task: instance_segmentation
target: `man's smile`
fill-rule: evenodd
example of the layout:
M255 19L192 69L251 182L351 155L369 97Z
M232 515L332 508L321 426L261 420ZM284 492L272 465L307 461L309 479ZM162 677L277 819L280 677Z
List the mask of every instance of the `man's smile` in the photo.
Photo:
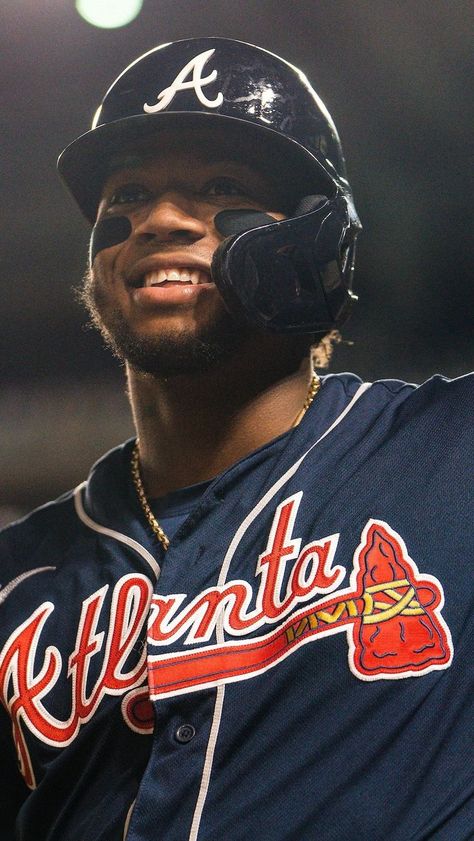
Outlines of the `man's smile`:
M138 261L130 272L126 274L127 285L135 289L166 288L170 286L184 285L193 287L207 285L211 285L210 269L207 261L194 259L188 255L177 255L173 257L168 254L159 255L155 254Z
M180 255L172 256L168 253L152 255L137 261L130 273L126 273L126 280L133 301L140 309L159 306L174 306L194 304L201 296L203 292L215 291L215 286L211 279L207 261L194 259L188 255Z
M142 287L146 288L160 286L168 286L171 284L175 285L176 283L197 285L207 283L209 283L209 274L202 271L190 268L176 268L165 268L148 272L144 275Z

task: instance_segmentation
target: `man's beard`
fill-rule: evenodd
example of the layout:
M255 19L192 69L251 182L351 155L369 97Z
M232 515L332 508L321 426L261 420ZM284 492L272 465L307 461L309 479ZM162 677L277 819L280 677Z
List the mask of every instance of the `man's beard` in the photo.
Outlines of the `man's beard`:
M82 287L78 291L79 300L84 304L91 318L91 324L99 330L105 343L122 362L127 362L134 370L159 378L194 373L204 373L222 364L236 355L246 338L251 333L249 327L236 321L227 311L222 311L212 324L201 330L200 334L182 333L176 335L173 331L149 337L138 336L131 328L120 310L110 307L108 301L92 278L91 272L87 270Z

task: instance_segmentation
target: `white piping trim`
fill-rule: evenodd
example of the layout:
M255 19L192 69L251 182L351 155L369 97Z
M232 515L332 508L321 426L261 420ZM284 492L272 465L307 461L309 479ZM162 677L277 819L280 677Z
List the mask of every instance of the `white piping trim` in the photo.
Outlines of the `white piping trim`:
M2 588L0 585L0 604L2 604L14 589L24 580L41 572L50 571L55 571L57 566L43 566L45 567L36 568L25 572L19 575Z
M287 481L294 475L305 458L323 439L339 425L362 395L373 384L369 383L362 383L347 406L328 428L267 492L244 520L231 541L222 565L218 581L218 586L223 586L226 581L231 561L243 536L250 525ZM189 837L189 841L197 841L203 811L208 792L214 756L222 715L225 692L225 685L217 687L217 695L202 777ZM221 644L225 641L223 627L223 615L220 616L216 630L216 643Z
M161 571L159 565L151 553L135 540L119 532L96 523L85 511L82 501L82 491L86 484L84 481L74 490L74 503L76 512L79 518L86 526L99 533L117 540L136 551L148 564L151 568L157 580Z
M217 688L217 693L211 729L205 759L200 789L194 813L189 837L189 841L197 841L202 815L209 787L213 763L213 759L219 731L223 707L226 686L222 685Z
M128 810L124 827L122 841L126 841L128 835L128 831L130 826L131 819L135 805L137 799L135 799L130 806Z

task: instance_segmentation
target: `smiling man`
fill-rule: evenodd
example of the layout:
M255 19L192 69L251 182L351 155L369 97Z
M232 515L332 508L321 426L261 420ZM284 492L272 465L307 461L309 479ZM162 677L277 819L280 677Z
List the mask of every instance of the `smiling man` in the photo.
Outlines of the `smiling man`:
M281 184L272 179L264 159L259 163L249 143L239 143L237 150L230 130L200 129L186 139L185 148L177 149L176 132L166 130L153 135L142 154L117 156L111 173L106 179L98 212L98 225L126 214L134 229L118 255L109 248L98 254L85 284L84 299L96 322L119 355L137 367L155 375L198 373L212 368L221 355L232 356L234 346L246 344L250 331L242 321L238 324L228 312L211 277L211 264L214 253L223 238L213 223L217 213L234 208L269 211L276 220L284 217L278 209L289 202Z
M351 310L355 239L360 229L336 129L323 103L300 72L272 53L235 41L207 37L158 46L125 69L107 93L91 130L72 143L59 158L59 171L93 228L83 301L106 342L124 363L137 437L101 458L84 484L4 531L0 537L0 672L1 816L4 841L254 841L338 841L343 838L401 841L467 841L472 838L472 672L468 639L472 637L473 591L465 569L473 553L473 378L434 378L418 388L399 381L362 382L352 374L318 376L314 369Z

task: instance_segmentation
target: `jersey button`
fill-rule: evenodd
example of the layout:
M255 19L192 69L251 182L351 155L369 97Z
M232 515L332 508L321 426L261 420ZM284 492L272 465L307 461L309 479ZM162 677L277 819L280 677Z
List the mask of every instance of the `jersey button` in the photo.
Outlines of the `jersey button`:
M189 724L183 724L176 729L174 735L176 741L181 744L185 744L191 741L194 737L196 732L194 727Z

